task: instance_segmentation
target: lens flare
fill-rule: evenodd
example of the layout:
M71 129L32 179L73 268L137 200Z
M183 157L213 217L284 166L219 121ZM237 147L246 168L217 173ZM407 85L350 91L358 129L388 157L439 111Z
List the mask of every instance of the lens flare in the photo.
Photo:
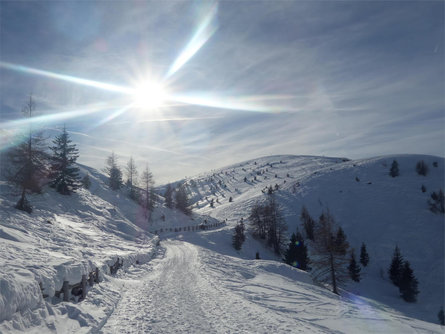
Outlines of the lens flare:
M175 73L191 59L212 36L217 31L218 27L217 17L218 7L218 3L214 2L208 11L203 18L198 27L195 33L192 38L171 66L169 70L166 75L166 79Z
M133 90L127 87L120 86L87 79L80 78L63 74L60 74L48 71L33 68L20 65L13 64L5 62L0 62L0 68L3 68L29 74L37 75L50 78L64 81L105 90L115 92L126 94L132 94Z

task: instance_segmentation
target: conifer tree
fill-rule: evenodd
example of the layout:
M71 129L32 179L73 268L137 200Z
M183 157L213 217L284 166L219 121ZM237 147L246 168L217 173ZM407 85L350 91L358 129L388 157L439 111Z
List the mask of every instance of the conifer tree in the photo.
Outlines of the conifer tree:
M41 187L40 180L45 176L47 169L47 156L45 152L45 140L41 133L34 132L31 126L33 114L36 107L31 95L28 101L22 110L23 115L28 118L30 126L21 143L11 149L8 153L8 158L11 164L7 172L7 181L16 186L20 189L21 194L20 198L14 208L31 213L32 207L25 195L31 193L41 193Z
M122 180L122 172L118 165L117 164L117 158L113 151L109 157L108 157L106 162L107 166L104 170L107 175L108 175L109 181L109 185L112 190L117 190L121 188L123 183Z
M171 209L172 207L173 209L173 200L172 196L173 194L173 190L171 184L168 184L165 191L164 195L166 207Z
M365 243L362 243L360 254L360 262L365 268L368 265L369 261L369 256L367 252Z
M310 268L308 266L310 262L307 251L307 246L305 245L303 237L298 230L297 233L293 233L288 247L285 253L284 262L287 264L295 267L302 270L306 271Z
M430 209L433 213L445 213L445 198L444 193L442 189L441 189L437 192L439 193L434 192L430 195L431 198L428 202Z
M390 171L390 176L395 177L399 175L399 171L398 164L396 160L394 160L391 166Z
M51 178L50 186L56 189L56 191L63 195L69 195L81 186L79 173L79 168L75 167L74 165L79 155L75 144L71 144L71 141L64 125L62 133L56 137L53 141L54 146L50 147L53 153L50 159L51 163L50 171L50 180Z
M178 187L180 188L176 191L175 196L176 208L184 213L184 214L189 215L191 214L191 209L189 206L189 202L185 187L183 184L182 186Z
M445 324L445 316L443 307L441 307L440 312L439 310L438 315L439 322L443 327Z
M420 161L418 161L416 165L416 172L420 175L426 176L428 173L428 167L426 163L422 160Z
M416 302L417 298L417 294L419 293L418 288L418 282L414 275L413 270L412 270L408 261L405 261L402 269L401 276L399 284L399 290L403 299L408 302Z
M89 173L88 173L82 178L81 183L83 187L83 188L88 189L89 189L91 185L91 181L89 175Z
M315 223L314 219L310 216L308 211L304 205L301 212L300 219L302 222L305 233L307 238L310 240L314 241L314 231Z
M398 247L396 245L393 255L392 261L389 270L388 269L389 276L394 285L399 287L402 275L403 265L403 258Z
M235 227L233 236L232 237L232 243L233 247L237 250L240 250L244 241L245 241L245 230L243 221L241 220Z
M357 282L361 281L360 280L360 270L361 272L360 266L356 263L355 253L353 249L351 251L351 255L349 264L348 269L350 278L354 281Z
M346 236L342 228L340 227L338 227L335 239L336 247L339 251L341 255L346 255L347 249L349 246L349 245L346 240Z

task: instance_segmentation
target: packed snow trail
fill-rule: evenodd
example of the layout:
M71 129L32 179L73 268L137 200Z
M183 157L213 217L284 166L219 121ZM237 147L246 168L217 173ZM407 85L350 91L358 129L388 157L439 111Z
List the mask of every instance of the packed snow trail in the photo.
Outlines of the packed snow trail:
M270 315L266 316L261 308L219 287L209 279L198 256L197 247L189 243L178 241L166 241L162 243L166 250L165 257L153 266L152 274L140 280L125 284L126 291L122 300L113 314L102 329L102 333L167 333L184 332L188 333L243 332L272 333L278 330L287 331L292 329Z
M358 298L341 300L336 296L325 290L311 284L306 274L282 264L269 261L259 261L245 260L224 255L184 241L174 240L162 241L165 254L145 265L135 267L116 280L116 284L122 284L123 295L113 313L103 327L92 332L99 333L289 333L372 333L378 332L405 333L437 332L437 326L408 318L388 310L384 306Z

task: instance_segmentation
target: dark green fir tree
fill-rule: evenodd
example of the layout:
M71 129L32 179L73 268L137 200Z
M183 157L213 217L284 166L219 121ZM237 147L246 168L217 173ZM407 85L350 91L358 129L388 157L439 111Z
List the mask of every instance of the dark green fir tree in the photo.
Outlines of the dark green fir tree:
M399 246L396 246L394 251L393 256L389 270L388 269L389 276L394 285L398 286L399 288L402 275L403 265L403 258L398 247Z
M357 263L354 250L352 250L349 264L348 269L350 278L354 281L356 282L360 282L360 273L361 269L359 265Z
M399 176L399 171L398 164L396 160L394 160L392 164L390 169L390 173L389 173L391 177L394 177Z
M304 242L304 240L300 232L298 230L297 233L293 233L289 244L287 249L285 253L284 262L287 264L302 270L306 271L310 268L308 266L310 262L308 255L307 248Z
M69 195L81 186L79 174L78 175L79 169L74 165L79 155L76 146L70 139L65 127L64 126L62 133L56 137L53 141L54 146L50 147L51 151L52 151L50 173L50 186L56 189L56 191L63 195Z
M419 293L418 286L418 282L414 275L413 270L412 270L408 261L405 261L403 266L400 280L399 285L399 290L402 297L405 301L410 302L416 302L417 298L417 294Z
M369 255L367 251L365 243L362 243L360 254L360 262L365 268L368 265L369 261Z

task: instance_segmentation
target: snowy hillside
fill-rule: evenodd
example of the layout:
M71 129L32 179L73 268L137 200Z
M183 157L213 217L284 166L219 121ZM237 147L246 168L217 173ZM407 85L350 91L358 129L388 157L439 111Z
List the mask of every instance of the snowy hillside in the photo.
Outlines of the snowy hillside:
M127 199L123 194L110 192L104 184L105 179L103 175L88 167L81 167L81 174L89 173L92 183L90 190L81 189L71 196L63 196L50 189L46 189L42 195L33 195L28 197L34 208L32 215L12 208L17 200L13 189L4 181L0 181L0 284L1 288L0 299L0 324L0 329L13 327L18 329L48 321L48 317L56 312L66 313L65 305L58 311L56 292L61 290L63 281L67 281L71 284L80 283L83 274L88 274L97 267L102 280L104 274L109 274L110 270L109 266L114 264L118 257L123 263L123 267L127 267L136 261L142 263L148 261L152 256L158 239L146 233L129 219L139 215L138 206ZM48 296L46 305L42 298L42 293ZM39 284L44 288L41 294Z
M350 284L349 290L384 303L399 310L409 316L437 323L437 313L444 301L444 215L430 212L427 202L431 193L444 188L444 158L416 155L398 155L351 161L346 159L304 156L275 156L260 158L223 168L186 180L190 195L198 213L210 215L220 220L227 219L233 226L241 217L248 218L250 208L256 201L266 201L268 186L279 187L274 193L282 207L291 234L300 224L299 216L302 206L306 206L313 218L317 219L323 210L329 209L338 223L345 231L351 246L358 251L362 242L366 243L371 260L370 265L364 270L364 279L358 284ZM411 264L419 283L418 303L411 304L401 301L397 288L392 285L387 277L387 270L396 244L400 247L402 254ZM425 176L418 175L415 169L416 163L423 159L429 167L429 173ZM388 175L392 160L398 160L400 176L393 178ZM241 256L248 258L255 257L251 250L241 250ZM425 193L421 191L422 184L426 189ZM214 208L209 205L213 198Z
M13 209L17 198L6 181L0 181L0 333L159 333L163 332L216 333L238 332L249 333L376 333L439 333L443 330L437 323L437 313L443 301L444 226L443 217L428 210L427 200L431 192L443 187L444 159L425 156L401 156L352 161L346 159L304 156L272 156L241 163L186 180L194 213L188 217L159 203L153 214L153 221L148 224L138 205L128 199L124 191L109 191L105 176L92 168L81 166L81 174L89 173L92 183L90 190L81 189L71 196L63 196L46 187L44 194L28 197L34 208L32 215ZM309 274L286 265L261 243L248 235L241 252L235 251L231 244L233 225L242 217L247 219L251 205L267 199L267 187L278 188L274 192L282 207L291 233L300 223L298 218L303 203L315 219L327 207L346 232L350 245L356 248L366 241L371 260L360 283L350 283L338 296L314 283ZM410 262L419 281L418 303L405 303L387 277L386 271L396 242ZM101 282L88 288L88 295L81 303L76 296L64 303L59 293L65 280L75 284L95 268L99 268ZM415 164L421 158L429 165L429 175L420 177L415 171ZM387 174L393 158L399 162L400 176L393 178ZM111 276L110 268L118 258L123 261L123 269ZM195 227L206 222L215 227L203 231ZM146 232L162 230L158 237ZM261 260L253 260L257 251L261 253ZM163 185L156 190L163 193ZM420 191L423 184L427 192Z

